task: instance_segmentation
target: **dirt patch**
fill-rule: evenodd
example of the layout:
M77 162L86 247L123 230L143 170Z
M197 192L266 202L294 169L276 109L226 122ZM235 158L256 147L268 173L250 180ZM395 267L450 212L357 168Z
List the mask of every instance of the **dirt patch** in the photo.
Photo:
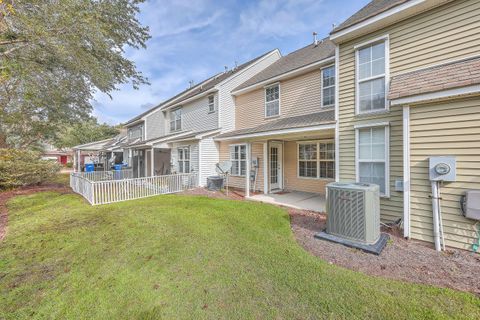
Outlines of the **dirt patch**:
M291 226L297 241L301 246L314 255L334 264L353 270L376 276L416 283L420 283L472 292L480 296L480 281L478 277L478 269L480 265L480 255L462 250L449 249L445 252L438 253L427 243L411 240L405 240L397 230L381 230L390 234L390 240L380 256L369 254L337 244L322 240L315 239L314 235L325 228L326 216L318 213L304 210L288 209L291 219Z
M0 192L0 240L1 242L6 235L8 219L8 211L6 205L9 199L16 196L33 194L37 192L54 191L62 193L72 193L72 190L64 185L56 183L49 183L36 186L32 186L24 187L9 191Z
M404 239L400 229L387 229L381 230L390 234L390 239L380 256L370 254L338 244L314 238L315 234L325 229L326 223L326 215L311 211L287 208L291 218L291 228L298 243L306 250L312 254L332 264L371 275L414 283L426 284L441 287L470 292L480 295L480 281L478 277L478 270L480 266L480 255L467 251L448 248L446 252L437 253L429 243ZM237 190L229 193L228 198L224 192L214 192L200 188L184 192L183 194L208 196L216 198L240 200L244 199L243 192Z

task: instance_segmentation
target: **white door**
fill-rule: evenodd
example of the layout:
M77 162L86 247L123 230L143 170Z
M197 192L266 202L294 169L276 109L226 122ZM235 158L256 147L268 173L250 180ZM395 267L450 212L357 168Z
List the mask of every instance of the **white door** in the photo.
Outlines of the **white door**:
M281 190L283 187L283 178L282 174L283 170L282 169L283 161L282 154L283 156L282 148L282 144L278 143L271 143L269 153L270 175L270 190L273 192Z

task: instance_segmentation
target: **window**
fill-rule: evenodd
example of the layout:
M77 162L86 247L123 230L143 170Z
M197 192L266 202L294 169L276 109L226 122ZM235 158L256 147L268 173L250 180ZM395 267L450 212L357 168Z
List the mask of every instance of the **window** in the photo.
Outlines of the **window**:
M373 112L386 109L386 84L387 62L386 49L387 41L383 41L362 48L357 50L356 54L357 74L357 99L358 113L364 113Z
M181 108L177 108L179 109L172 110L170 113L170 131L177 131L181 130L181 126L182 110Z
M334 106L335 102L335 67L331 66L321 70L322 90L322 107Z
M230 147L230 160L232 163L231 174L237 176L245 176L246 174L246 145L233 145L231 146Z
M374 127L357 129L357 162L357 181L359 182L372 183L380 186L380 193L383 195L388 195L388 126L384 126L380 127Z
M319 142L298 143L298 176L306 178L320 178L335 179L335 148L333 142Z
M268 117L272 117L277 116L280 114L279 93L279 85L277 84L272 86L265 88L265 116Z
M211 113L215 112L215 100L213 95L209 96L208 97L208 112Z
M139 139L143 140L143 134L144 128L143 130L143 125L138 125L138 126L131 128L129 128L128 133L128 139L130 140L134 140Z
M190 171L190 149L187 145L187 147L181 147L177 149L178 153L178 160L179 172L182 173L189 173Z

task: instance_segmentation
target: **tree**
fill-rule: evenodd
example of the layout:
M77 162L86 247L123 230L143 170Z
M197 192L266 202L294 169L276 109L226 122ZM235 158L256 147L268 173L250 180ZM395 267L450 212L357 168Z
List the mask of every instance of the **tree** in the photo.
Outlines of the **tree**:
M141 25L136 16L139 12L139 5L145 0L0 0L0 147L32 147L40 141L51 140L63 127L89 119L92 108L91 101L96 90L109 94L114 90L116 85L131 82L134 88L148 82L136 68L133 62L124 57L126 47L144 48L149 37L148 28Z
M53 144L58 148L62 149L67 148L71 148L77 145L79 145L111 138L119 134L119 130L116 126L111 126L105 123L99 124L95 118L92 118L87 121L77 123L72 126L66 127L64 131L60 134Z

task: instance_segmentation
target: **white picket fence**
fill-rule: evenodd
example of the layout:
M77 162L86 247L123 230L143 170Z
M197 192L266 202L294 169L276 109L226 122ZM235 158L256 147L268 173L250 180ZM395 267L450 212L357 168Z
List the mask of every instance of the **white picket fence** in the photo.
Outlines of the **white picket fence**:
M92 205L98 205L143 198L157 195L174 193L183 191L194 188L198 186L198 173L178 174L148 177L93 181L89 179L82 173L72 173L70 177L70 185L73 191L80 194Z
M91 181L103 181L118 180L129 179L134 178L133 171L132 169L123 169L125 170L113 171L101 171L85 172L81 172L75 173L78 175L87 179Z

